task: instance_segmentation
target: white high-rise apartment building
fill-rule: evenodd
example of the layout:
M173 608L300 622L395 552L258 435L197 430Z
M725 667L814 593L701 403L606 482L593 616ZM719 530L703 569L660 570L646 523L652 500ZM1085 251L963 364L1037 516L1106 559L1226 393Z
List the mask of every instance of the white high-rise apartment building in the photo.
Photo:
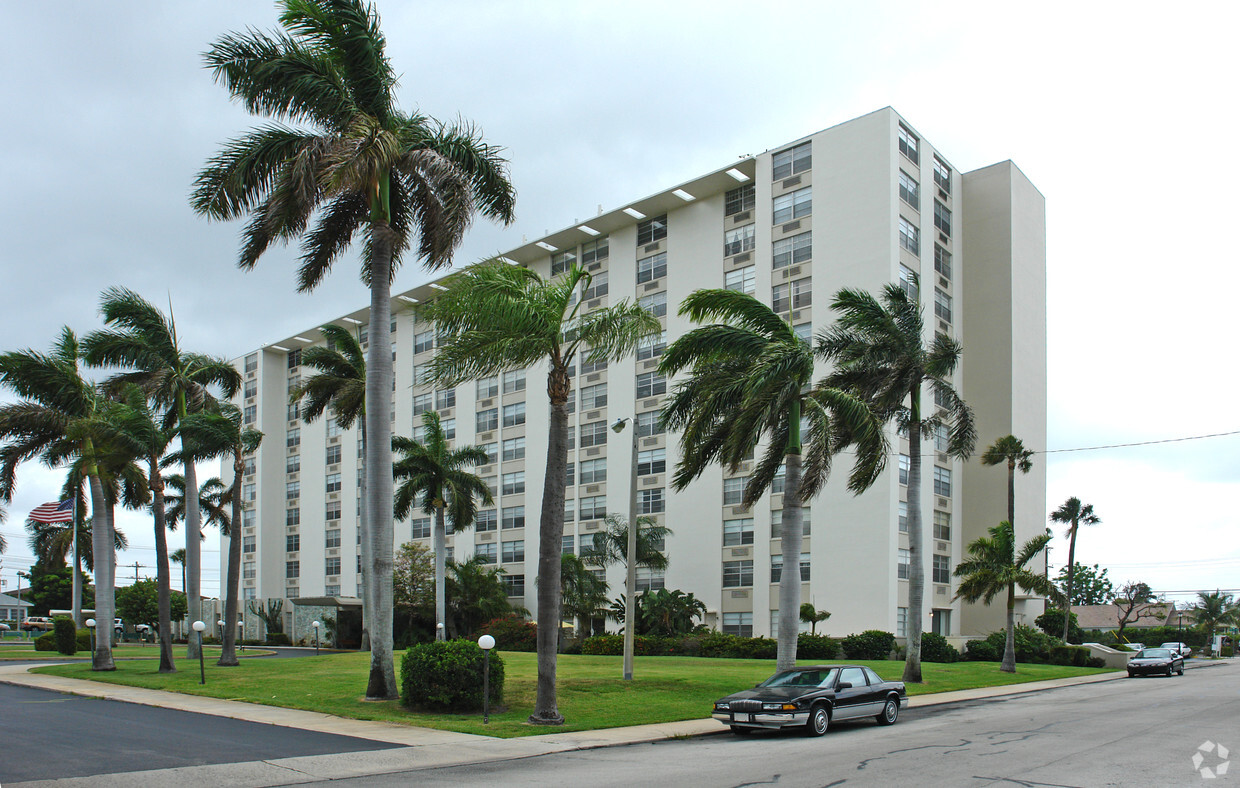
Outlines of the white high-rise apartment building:
M749 511L738 507L746 473L708 472L681 494L669 488L678 453L675 436L661 433L656 419L670 384L655 372L662 349L691 326L676 310L695 288L724 287L745 291L774 306L807 338L832 323L831 298L842 286L878 290L919 274L927 328L962 338L965 353L954 383L976 412L980 451L997 437L1013 432L1031 448L1044 448L1046 432L1045 225L1043 196L1010 161L962 174L889 107L748 158L508 251L502 257L552 277L576 259L593 274L586 308L633 298L660 318L667 330L629 359L575 370L564 551L577 551L600 529L606 512L629 514L631 436L607 428L617 417L636 417L639 510L669 526L667 572L638 571L639 587L690 590L710 608L705 623L731 633L773 635L777 626L780 496L776 488ZM802 564L803 599L832 612L825 631L839 635L874 628L903 634L907 619L907 506L921 506L925 530L926 629L954 637L984 634L1001 626L1003 611L955 602L953 572L966 544L1006 517L1006 469L949 459L933 434L923 442L923 499L908 503L905 479L908 445L893 432L889 468L870 490L857 497L844 490L848 458L840 458L835 477L807 513ZM267 436L244 482L242 596L261 599L354 595L358 592L358 430L341 430L329 417L306 425L287 394L308 370L298 365L301 349L324 341L315 325L236 360L246 379L240 403L247 420ZM535 610L538 520L549 418L542 365L436 392L424 383L426 364L434 352L435 332L417 313L442 287L435 281L393 297L390 326L370 326L366 308L332 321L366 332L390 330L396 374L391 410L395 433L417 437L421 412L435 408L454 441L485 446L493 461L477 470L495 491L496 506L482 511L475 526L449 536L450 558L478 555L503 567L513 601ZM1046 524L1044 464L1035 461L1034 472L1017 480L1017 528L1023 542ZM396 541L430 540L430 520L419 516L396 524ZM623 592L623 569L613 566L605 574L615 597ZM1029 618L1041 611L1031 599Z

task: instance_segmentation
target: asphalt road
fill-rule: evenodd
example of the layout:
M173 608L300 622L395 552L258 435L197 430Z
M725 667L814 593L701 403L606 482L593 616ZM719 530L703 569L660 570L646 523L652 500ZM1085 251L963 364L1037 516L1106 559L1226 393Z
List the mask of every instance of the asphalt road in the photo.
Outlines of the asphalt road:
M218 717L0 684L0 784L213 764L247 762L307 755L371 751L392 748L392 744Z
M1240 761L1240 668L1229 665L1191 670L1184 677L1127 679L907 712L894 727L884 728L870 722L838 725L818 740L785 733L738 738L730 735L559 754L480 765L414 771L339 781L347 786L433 785L546 786L550 780L558 785L609 786L966 786L1092 787L1099 786L1222 786L1240 783L1240 762L1229 774L1217 775L1223 761L1214 745L1223 744L1233 759ZM1202 753L1200 768L1211 769L1216 778L1204 779L1192 759L1208 741L1211 751Z

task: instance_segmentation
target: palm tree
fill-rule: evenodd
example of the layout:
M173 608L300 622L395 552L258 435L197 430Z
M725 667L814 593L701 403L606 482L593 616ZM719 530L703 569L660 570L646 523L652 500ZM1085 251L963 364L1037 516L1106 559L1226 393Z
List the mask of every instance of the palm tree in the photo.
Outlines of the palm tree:
M1214 593L1198 592L1198 602L1194 609L1195 619L1200 627L1206 635L1206 648L1212 650L1214 634L1219 626L1240 623L1240 606L1235 603L1233 596L1216 590Z
M561 556L561 593L564 619L578 622L578 639L588 638L592 619L606 613L608 586L607 582L593 572L582 558L570 553L566 553Z
M393 466L394 480L403 482L397 487L394 503L395 519L405 520L420 496L422 512L433 516L432 549L434 557L435 605L436 625L436 640L446 640L446 607L445 584L446 536L445 518L451 520L454 532L473 523L477 510L477 498L487 505L494 504L491 493L484 479L464 469L488 463L488 452L476 446L450 448L437 412L430 411L421 415L426 438L421 442L398 436L391 439L393 451L402 456Z
M115 287L103 292L100 311L108 328L88 335L83 341L84 355L89 364L132 370L114 376L106 386L116 390L127 384L136 384L159 406L165 409L165 427L183 422L190 412L198 412L214 402L208 387L217 386L225 397L232 397L241 386L241 374L226 360L186 351L181 349L174 319L131 290ZM201 551L199 542L186 538L187 599L189 620L200 618ZM182 436L183 473L188 489L197 489L193 445L187 445ZM191 495L186 501L185 521L190 535L201 531L201 517L197 499ZM198 639L188 638L188 658L198 658Z
M282 0L281 32L270 36L254 30L222 36L206 53L206 63L216 77L250 112L276 119L227 144L198 176L191 204L197 212L223 221L248 216L239 265L250 270L271 244L302 237L299 290L316 288L359 231L367 236L362 252L362 278L371 288L371 330L367 362L366 409L369 533L363 534L371 555L371 666L366 697L390 700L398 696L392 650L392 588L393 552L390 395L394 381L389 332L391 279L417 234L417 254L429 269L447 266L475 211L506 223L512 220L514 196L499 149L485 143L473 127L445 126L419 114L397 110L394 94L397 76L387 57L377 11L360 0Z
M359 481L361 490L359 518L361 533L369 533L367 509L365 400L366 372L365 355L358 338L351 330L329 323L320 329L328 343L326 347L315 346L302 350L301 366L317 369L318 373L305 379L290 392L290 403L302 403L301 414L307 424L312 423L329 409L341 429L350 429L354 423L359 424L363 458ZM374 604L370 599L367 573L371 562L369 540L363 539L361 543L362 627L361 650L369 650L370 611Z
M562 725L563 719L557 708L555 679L560 617L560 560L564 520L568 435L567 402L571 392L570 368L579 356L594 362L618 359L633 352L642 338L660 332L659 319L627 299L608 307L585 312L577 294L590 286L592 276L577 264L554 280L546 280L530 269L493 260L471 266L448 280L447 289L424 309L446 341L430 364L431 378L445 385L543 362L548 366L547 389L551 411L539 533L537 637L538 673L536 701L531 723Z
M884 421L894 421L902 431L907 430L909 446L907 497L909 504L907 521L910 558L906 661L903 677L904 682L921 682L921 635L925 609L921 477L921 436L925 430L935 431L949 424L947 454L961 460L971 455L977 438L972 411L950 383L963 351L960 342L940 332L926 345L923 309L919 302L910 298L899 284L888 284L878 299L864 290L842 289L834 297L831 308L839 315L837 324L818 336L817 352L837 367L829 379L831 384L855 393L864 399ZM936 409L928 417L922 409L922 391L927 384L934 393ZM914 276L913 289L919 293L919 280Z
M810 602L806 602L801 605L799 617L800 621L811 625L811 634L816 634L816 624L823 622L830 618L832 612L825 610L819 610Z
M1058 591L1047 577L1032 570L1028 565L1044 549L1052 537L1048 534L1041 534L1024 543L1017 553L1013 525L1006 521L989 529L990 537L980 537L967 546L969 556L956 567L954 575L961 578L955 597L974 604L981 599L987 606L999 593L1006 593L1006 643L1000 671L1015 673L1015 647L1014 642L1016 588L1054 598L1058 596Z
M603 568L618 563L627 570L628 522L618 514L612 513L605 518L604 530L593 534L591 544L582 546L581 559L589 566ZM664 539L673 533L669 527L660 525L654 518L640 515L637 519L638 527L636 543L636 565L658 571L665 570L670 562L663 551Z
M229 536L231 520L230 508L231 502L231 487L226 486L218 477L211 477L199 487L198 504L202 519L203 527L214 526L220 529L221 536ZM165 488L166 519L169 530L175 531L179 523L185 519L184 476L177 474L169 474L164 478ZM185 548L179 548L169 556L172 561L184 564L185 556ZM200 530L200 541L205 541L205 533ZM179 459L179 453L174 453L170 459Z
M1073 591L1073 582L1075 574L1075 548L1079 525L1095 525L1101 523L1101 519L1094 513L1093 504L1083 504L1079 498L1072 496L1061 505L1049 516L1052 521L1063 524L1069 524L1067 535L1069 547L1067 570L1065 585L1065 616L1063 634L1063 638L1066 643L1071 615L1071 602Z
M448 609L448 626L458 638L474 633L485 623L513 612L514 608L508 601L507 593L501 578L505 573L503 569L485 564L475 555L460 563L447 562L446 592Z
M675 489L682 490L716 461L736 473L765 436L769 443L744 489L742 504L749 508L771 487L782 467L784 471L781 546L785 570L780 578L777 670L785 670L795 666L801 598L801 578L802 506L821 490L829 474L832 457L847 444L856 443L857 453L847 487L857 495L872 485L883 468L887 444L879 421L860 399L824 383L813 387L814 355L810 344L798 336L792 325L754 296L730 290L697 290L684 301L679 312L696 323L719 322L690 330L666 350L658 370L668 378L688 368L691 376L677 387L662 413L668 427L681 430L681 458L672 482ZM803 470L802 451L807 442L808 454Z
M7 549L7 543L2 533L0 533L0 554L3 554ZM4 522L7 517L7 511L4 506L0 503L0 522Z
M1008 522L1015 524L1015 497L1014 484L1016 469L1027 475L1032 468L1033 451L1025 449L1021 440L1010 434L996 440L980 457L981 463L986 466L992 466L1007 462L1008 497L1007 504Z
M239 602L242 549L242 497L241 492L246 456L256 452L263 438L263 433L246 426L240 409L230 404L222 404L216 412L203 412L192 414L183 422L181 432L203 457L226 457L232 460L233 484L223 495L231 505L231 511L227 520L221 522L228 524L229 548L226 574L224 628L219 666L239 666L236 650L236 637Z
M179 564L181 567L183 583L182 594L185 586L185 568L186 552L183 547L177 549L170 554L170 561ZM168 480L165 480L165 484L167 485Z
M0 447L0 500L10 502L15 488L17 467L24 461L38 457L46 465L53 467L72 461L81 475L89 480L91 494L93 555L97 558L95 608L98 620L108 621L115 617L113 523L103 480L104 471L96 445L98 437L92 430L105 403L94 385L84 379L78 366L81 348L76 335L66 326L49 354L26 350L0 354L0 384L20 397L20 401L0 406L0 439L5 441ZM104 638L93 652L92 670L115 670L110 638Z

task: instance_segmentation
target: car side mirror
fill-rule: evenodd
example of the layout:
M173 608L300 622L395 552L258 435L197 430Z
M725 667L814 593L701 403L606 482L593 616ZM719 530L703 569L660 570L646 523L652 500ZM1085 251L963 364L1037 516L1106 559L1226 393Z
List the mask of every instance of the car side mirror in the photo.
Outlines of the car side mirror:
M849 682L840 682L837 686L838 689L848 689L853 687L853 684Z

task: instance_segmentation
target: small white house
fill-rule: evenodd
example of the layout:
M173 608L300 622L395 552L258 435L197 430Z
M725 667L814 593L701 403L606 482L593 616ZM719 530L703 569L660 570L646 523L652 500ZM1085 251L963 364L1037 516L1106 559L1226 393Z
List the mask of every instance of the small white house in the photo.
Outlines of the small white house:
M0 621L13 621L19 623L27 617L29 609L33 606L31 602L20 600L15 597L5 594L0 594Z

